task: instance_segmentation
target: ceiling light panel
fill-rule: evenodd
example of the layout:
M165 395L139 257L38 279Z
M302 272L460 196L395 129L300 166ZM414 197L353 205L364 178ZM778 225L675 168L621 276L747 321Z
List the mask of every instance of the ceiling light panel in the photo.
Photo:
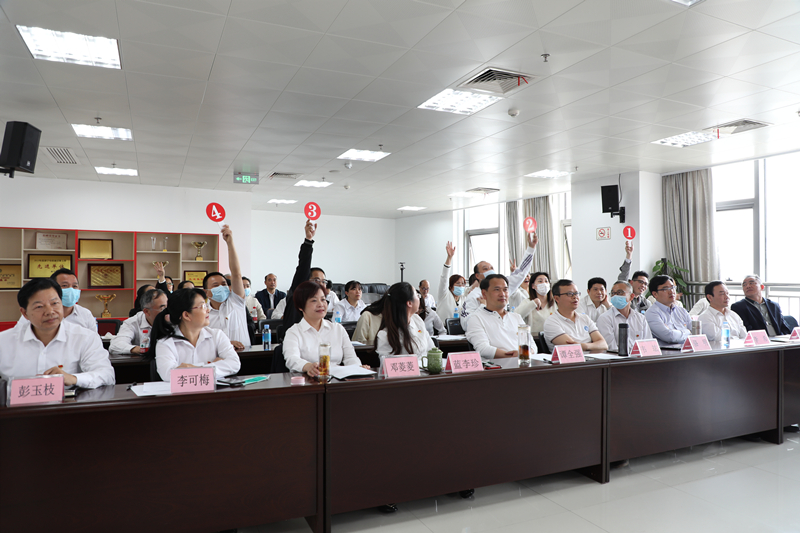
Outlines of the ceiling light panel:
M467 91L458 91L451 89L446 89L417 107L418 108L452 113L464 115L471 115L485 108L501 99L501 97L475 93Z
M548 179L557 179L567 177L571 175L571 172L564 171L560 171L548 169L546 169L533 173L524 175L527 177L541 178Z
M405 206L397 209L400 211L418 211L426 209L426 207L410 206Z
M66 32L62 32L35 27L18 26L16 27L34 58L51 61L119 69L121 68L118 40Z
M294 184L294 186L299 187L304 187L323 188L327 187L333 184L332 182L322 181L315 181L301 180Z
M376 162L391 154L387 152L351 149L340 155L337 159L341 159L370 162Z
M652 144L656 144L681 148L711 141L717 137L708 133L700 132L689 132L686 133L670 137L655 141L652 141Z
M80 137L100 139L125 140L133 140L131 130L126 128L118 128L94 125L71 124L76 134Z
M703 1L705 0L671 0L674 2L684 6L690 7Z
M271 199L266 203L281 204L292 204L297 202L296 200L276 199Z
M118 175L125 176L138 176L138 171L135 169L129 169L113 167L95 167L96 172L100 174Z

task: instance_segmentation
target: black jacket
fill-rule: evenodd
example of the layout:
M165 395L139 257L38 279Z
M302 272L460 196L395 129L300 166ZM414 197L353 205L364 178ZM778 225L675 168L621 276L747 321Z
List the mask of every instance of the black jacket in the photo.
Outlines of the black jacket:
M292 299L294 290L304 281L308 281L310 277L311 265L313 250L313 241L305 240L301 246L298 258L298 265L289 290L286 294L286 306L283 318L283 325L279 335L281 343L286 331L295 324L299 323L302 318L302 313L293 306Z
M760 311L745 300L742 300L732 304L731 309L739 315L748 331L753 330L766 330L767 326ZM776 330L777 334L791 334L790 328L786 325L779 305L771 300L764 298L771 321Z
M269 309L277 306L280 301L286 297L286 293L276 289L274 297L274 306L270 304L270 300L268 290L264 289L265 290L258 291L255 295L255 297L260 303L265 312Z

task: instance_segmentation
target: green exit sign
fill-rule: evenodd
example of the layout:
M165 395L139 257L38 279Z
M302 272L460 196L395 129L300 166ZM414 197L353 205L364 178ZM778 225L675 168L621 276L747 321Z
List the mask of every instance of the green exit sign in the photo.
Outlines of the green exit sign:
M259 183L259 177L258 173L254 173L234 172L234 183L251 185L255 185Z

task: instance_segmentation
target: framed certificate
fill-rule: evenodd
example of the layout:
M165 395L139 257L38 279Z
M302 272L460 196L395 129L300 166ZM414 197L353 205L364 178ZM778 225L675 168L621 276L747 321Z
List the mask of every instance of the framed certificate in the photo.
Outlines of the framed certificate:
M33 278L50 277L51 274L62 268L72 269L72 255L50 255L30 254L28 257L28 278Z
M22 282L22 264L0 264L0 288L21 288Z
M196 287L201 288L203 287L203 281L208 272L206 271L184 271L184 280L192 282Z
M79 259L113 259L113 240L109 239L79 239Z
M90 264L88 267L88 288L124 288L123 268L123 264Z
M36 249L43 250L67 250L67 234L61 233L37 232L36 235Z

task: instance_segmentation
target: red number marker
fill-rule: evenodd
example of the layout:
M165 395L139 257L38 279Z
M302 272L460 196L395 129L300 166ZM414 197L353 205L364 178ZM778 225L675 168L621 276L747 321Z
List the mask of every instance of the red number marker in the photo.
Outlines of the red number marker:
M636 233L635 229L631 226L626 226L623 230L623 236L627 239L634 239L636 235Z
M313 221L318 219L321 215L321 211L319 205L314 202L310 202L304 206L304 214L308 219Z
M531 233L536 231L537 229L537 224L536 220L532 217L526 217L523 223L526 232Z
M209 203L206 208L206 213L209 219L215 222L222 222L225 218L226 215L225 210L220 204L216 203Z

